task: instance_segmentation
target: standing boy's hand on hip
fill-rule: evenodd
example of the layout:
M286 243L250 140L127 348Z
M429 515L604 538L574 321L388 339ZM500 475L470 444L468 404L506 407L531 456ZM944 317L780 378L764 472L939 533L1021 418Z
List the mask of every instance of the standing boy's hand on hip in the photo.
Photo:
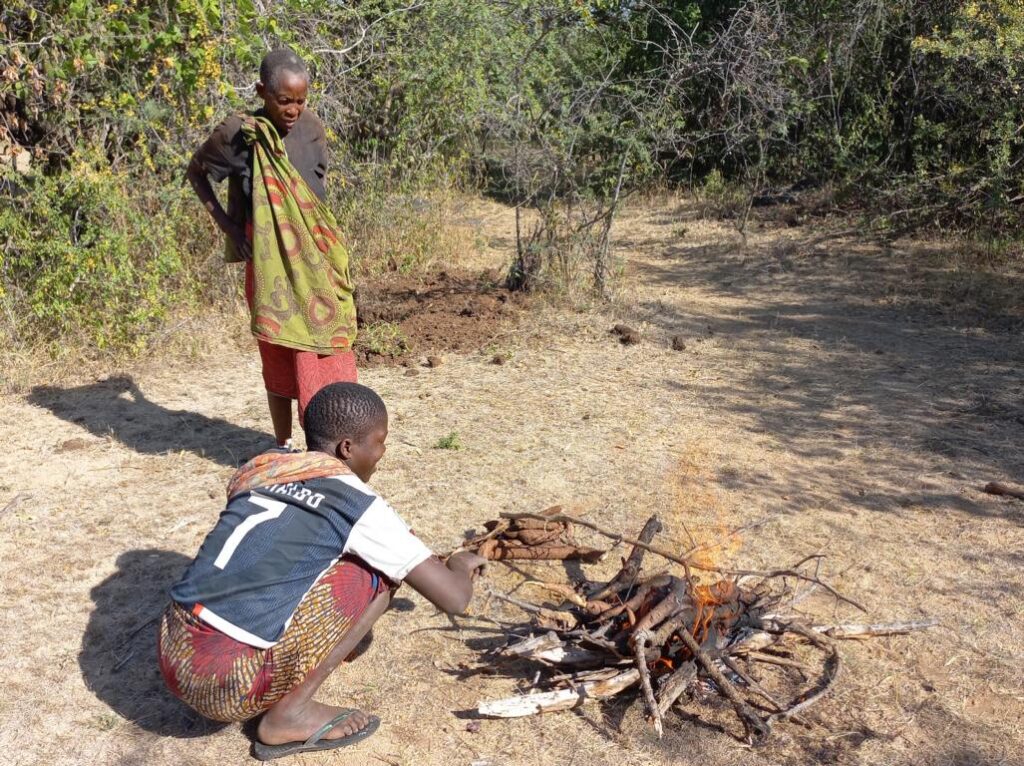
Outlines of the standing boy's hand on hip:
M235 223L224 233L231 239L241 257L248 261L252 259L252 247L251 243L246 235L244 227Z

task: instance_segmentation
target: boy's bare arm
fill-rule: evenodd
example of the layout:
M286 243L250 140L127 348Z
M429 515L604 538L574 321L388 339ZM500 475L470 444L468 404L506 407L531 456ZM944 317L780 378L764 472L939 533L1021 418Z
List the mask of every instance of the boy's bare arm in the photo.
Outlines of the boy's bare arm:
M217 197L210 183L206 170L197 158L193 157L188 167L186 174L190 184L200 200L222 232L231 239L241 255L247 259L251 259L251 247L245 234L244 229L229 217Z
M459 552L449 558L447 564L443 564L436 556L432 556L414 568L405 578L405 582L426 598L437 607L449 614L462 614L470 602L473 591L473 579L482 571L488 560L468 552Z

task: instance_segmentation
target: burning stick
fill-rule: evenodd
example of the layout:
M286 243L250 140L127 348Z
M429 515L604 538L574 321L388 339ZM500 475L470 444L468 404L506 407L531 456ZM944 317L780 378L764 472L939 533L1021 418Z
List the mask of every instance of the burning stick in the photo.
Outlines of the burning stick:
M660 714L664 715L697 677L697 668L695 662L689 661L684 663L672 673L662 685L659 693L658 708Z

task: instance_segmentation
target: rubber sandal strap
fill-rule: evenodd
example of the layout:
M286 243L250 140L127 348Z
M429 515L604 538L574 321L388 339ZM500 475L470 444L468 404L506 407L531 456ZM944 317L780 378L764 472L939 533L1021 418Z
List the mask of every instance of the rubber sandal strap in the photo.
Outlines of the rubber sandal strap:
M329 732L357 712L352 709L343 709L338 715L315 732L303 743L302 747L313 747Z

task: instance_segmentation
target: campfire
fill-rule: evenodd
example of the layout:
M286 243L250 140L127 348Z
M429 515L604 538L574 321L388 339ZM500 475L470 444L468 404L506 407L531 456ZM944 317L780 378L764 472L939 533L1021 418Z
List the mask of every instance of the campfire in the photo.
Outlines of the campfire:
M708 560L706 546L696 546L678 555L653 544L662 524L653 515L634 539L601 528L587 520L565 515L558 506L538 514L507 514L487 525L488 532L467 542L464 547L493 560L594 560L602 551L577 545L573 529L580 525L633 548L610 582L526 583L544 603L490 590L487 598L507 602L532 615L530 623L509 626L509 644L484 656L489 665L526 661L536 666L530 693L479 703L480 716L507 718L563 710L628 692L638 693L660 738L666 713L686 696L717 693L729 703L743 726L743 738L750 743L764 742L777 722L795 720L826 696L839 677L842 665L837 640L904 633L937 625L935 620L878 624L814 624L795 614L795 606L817 590L864 611L861 605L840 593L819 576L820 555L807 557L789 568L767 571L725 569ZM668 562L670 570L646 573L643 567L648 553Z

